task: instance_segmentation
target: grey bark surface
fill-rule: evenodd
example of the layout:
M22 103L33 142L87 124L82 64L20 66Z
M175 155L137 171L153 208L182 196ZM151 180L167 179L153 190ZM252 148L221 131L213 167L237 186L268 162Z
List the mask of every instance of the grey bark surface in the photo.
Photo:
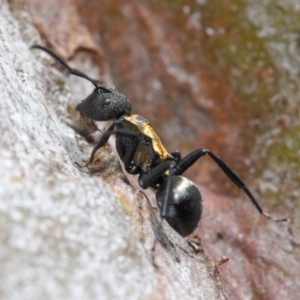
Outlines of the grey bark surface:
M217 267L207 257L202 249L195 251L188 243L165 225L164 243L159 242L155 253L156 267L151 261L151 249L158 215L143 195L117 177L108 184L100 178L80 172L74 163L86 161L92 147L69 126L66 109L70 105L77 103L91 92L92 87L83 80L64 82L64 75L51 66L52 60L46 55L30 50L30 45L41 42L38 33L31 23L29 15L23 11L11 11L7 2L2 0L0 8L0 126L1 130L0 145L1 152L0 161L0 299L226 299ZM59 87L59 82L63 82L63 87Z

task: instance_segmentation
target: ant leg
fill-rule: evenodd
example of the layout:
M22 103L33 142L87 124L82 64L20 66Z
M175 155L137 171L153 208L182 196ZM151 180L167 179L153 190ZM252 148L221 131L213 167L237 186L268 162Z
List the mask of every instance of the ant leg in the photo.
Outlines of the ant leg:
M166 193L163 200L160 211L160 216L161 218L156 231L155 233L155 237L151 251L152 251L152 260L154 264L154 255L155 247L160 235L162 229L162 225L165 218L167 214L168 203L171 185L171 181L172 171L171 173L172 165L172 161L165 161L153 169L147 174L141 175L139 179L139 183L141 187L145 189L149 187L153 184L162 176L167 172L165 171L169 171L167 176L166 183Z
M91 154L89 161L85 166L86 167L90 165L93 162L95 154L99 149L106 145L107 142L109 138L112 134L120 134L120 135L133 137L133 139L129 148L126 153L124 160L124 164L125 168L128 173L133 174L136 168L132 168L131 162L136 151L138 144L139 140L137 134L133 132L128 130L118 129L114 130L114 129L118 122L118 120L116 120L103 134L102 136L94 148Z
M87 167L93 162L94 158L95 155L98 150L104 146L105 146L110 136L114 131L115 126L117 125L117 121L116 121L112 123L109 128L105 131L100 139L93 149L89 160L88 163L85 164L84 167Z
M177 162L172 170L172 174L176 176L183 174L186 170L190 168L197 160L206 154L208 150L200 148L187 155L187 156Z
M135 133L125 129L126 130L121 129L117 129L116 133L119 134L132 137L131 143L126 151L125 157L124 157L123 161L126 172L127 172L130 174L136 174L138 173L138 169L136 165L132 163L132 161L133 159L139 144L139 138L138 134Z
M166 161L153 168L149 173L140 175L139 179L139 183L142 188L145 189L146 189L156 182L161 176L163 176L166 171L170 169L172 162L173 161Z
M139 143L138 135L135 133L131 131L124 129L118 129L114 130L117 124L118 124L118 120L117 120L105 131L100 139L93 149L90 158L88 162L84 167L88 167L93 161L96 153L99 149L106 145L107 142L109 138L112 134L119 134L125 136L129 136L133 138L124 158L124 163L125 169L128 173L133 174L137 173L136 172L136 166L131 164L133 158Z
M267 218L277 222L282 222L288 220L286 218L280 219L273 218L269 213L264 212L248 188L238 176L218 157L209 150L208 149L200 148L187 155L187 156L177 163L172 170L172 175L180 175L196 162L200 158L205 155L208 154L221 169L227 176L237 187L241 188L252 202L260 214L261 214Z
M170 153L172 157L173 157L175 162L179 162L181 159L181 154L179 150L176 150Z

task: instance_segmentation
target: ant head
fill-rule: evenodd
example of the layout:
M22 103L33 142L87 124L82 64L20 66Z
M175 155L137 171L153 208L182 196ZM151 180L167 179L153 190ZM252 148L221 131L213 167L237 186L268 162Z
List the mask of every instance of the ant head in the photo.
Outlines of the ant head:
M87 117L95 121L105 121L112 120L119 117L123 115L131 115L131 105L128 99L123 95L112 89L101 87L100 86L95 88L91 95L90 95L84 100L76 106L76 110L80 112Z
M164 201L167 201L167 211L164 217L170 226L179 234L184 237L192 233L197 227L202 215L202 200L201 195L199 191L196 187L193 182L184 177L178 176L172 176L171 181L169 195L168 199L165 199L166 192L167 186L167 180L161 185L156 194L157 203L159 207L162 207Z

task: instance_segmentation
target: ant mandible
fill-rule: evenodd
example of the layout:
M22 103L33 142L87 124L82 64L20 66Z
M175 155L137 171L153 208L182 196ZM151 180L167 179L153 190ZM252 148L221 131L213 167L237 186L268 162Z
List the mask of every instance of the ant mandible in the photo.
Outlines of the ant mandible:
M127 173L137 175L139 184L143 189L152 188L156 190L156 198L160 212L161 221L166 220L171 227L183 237L190 235L197 227L202 215L202 197L194 183L181 175L199 159L208 154L220 168L235 185L243 190L261 215L276 222L288 221L286 218L277 219L264 212L248 188L238 176L218 157L209 150L204 148L199 148L182 159L179 150L169 153L165 148L156 132L144 117L131 113L131 104L127 98L115 90L101 85L97 81L80 71L69 67L67 63L50 50L36 44L33 48L43 50L55 59L73 75L84 78L91 82L96 87L89 96L76 106L76 110L88 118L95 121L106 121L113 120L113 122L104 133L94 148L86 167L93 162L96 151L105 146L112 134L116 135L116 149Z

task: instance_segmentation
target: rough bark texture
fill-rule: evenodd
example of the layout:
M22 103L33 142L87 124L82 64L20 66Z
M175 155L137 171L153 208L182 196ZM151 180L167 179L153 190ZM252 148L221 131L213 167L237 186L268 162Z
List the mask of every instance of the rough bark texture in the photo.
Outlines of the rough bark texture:
M151 260L151 248L157 223L157 212L142 193L125 183L115 159L102 153L102 176L107 180L80 172L73 162L84 163L93 147L73 129L82 132L82 121L73 111L74 105L91 92L92 87L83 80L65 79L65 75L51 67L52 61L46 54L30 49L30 45L41 43L41 39L30 18L19 2L8 3L2 0L0 8L0 95L1 132L0 145L1 149L0 164L0 299L226 299L217 267L205 254L201 246L188 242L166 227L155 253L156 267ZM90 63L81 63L78 55L78 68L89 68L89 74L96 74L100 71ZM101 58L101 51L90 41L89 48L93 48L96 58ZM104 61L101 75L110 81ZM67 56L80 44L77 40Z

